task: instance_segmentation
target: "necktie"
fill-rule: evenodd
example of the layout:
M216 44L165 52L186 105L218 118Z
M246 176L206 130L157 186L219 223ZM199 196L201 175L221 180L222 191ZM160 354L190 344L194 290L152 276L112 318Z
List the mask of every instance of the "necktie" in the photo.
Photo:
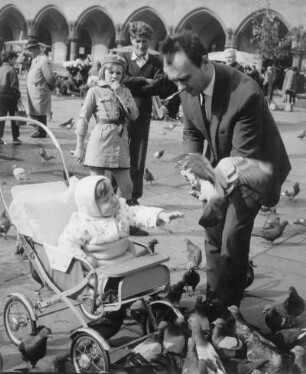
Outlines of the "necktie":
M200 101L202 113L205 126L208 131L209 123L206 112L205 103L205 95L202 93L200 93Z

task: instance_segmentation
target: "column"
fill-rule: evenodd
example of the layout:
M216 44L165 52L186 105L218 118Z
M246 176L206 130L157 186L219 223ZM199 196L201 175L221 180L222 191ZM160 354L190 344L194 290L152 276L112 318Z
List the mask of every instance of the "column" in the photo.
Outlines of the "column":
M170 25L172 26L168 26L167 28L168 34L169 36L173 36L174 32L174 26Z
M232 28L227 28L226 30L226 34L225 49L228 48L237 48L237 42L236 37Z
M30 39L37 38L37 37L35 29L35 24L34 20L27 20L27 31L28 39Z
M115 26L116 35L115 36L115 41L116 47L120 47L124 45L124 41L123 32L122 33L123 29L122 26L124 26L120 23L117 23Z
M78 54L78 39L77 35L76 24L73 22L69 22L69 33L68 37L69 47L70 52L69 57L70 60L74 60L77 58Z

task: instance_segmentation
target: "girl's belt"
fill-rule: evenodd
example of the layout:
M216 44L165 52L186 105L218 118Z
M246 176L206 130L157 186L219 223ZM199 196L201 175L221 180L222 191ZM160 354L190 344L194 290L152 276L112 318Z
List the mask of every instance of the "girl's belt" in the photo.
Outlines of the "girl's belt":
M110 119L104 118L106 119L100 118L99 117L98 124L109 124L120 125L120 123L123 122L118 119Z

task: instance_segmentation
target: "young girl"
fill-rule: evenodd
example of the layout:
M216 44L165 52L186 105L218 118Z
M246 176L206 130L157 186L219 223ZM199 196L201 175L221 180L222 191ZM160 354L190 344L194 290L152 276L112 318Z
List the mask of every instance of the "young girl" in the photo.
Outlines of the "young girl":
M104 175L105 170L109 170L116 180L121 192L121 196L128 200L131 199L132 187L132 182L130 176L130 161L127 130L126 125L129 120L135 120L138 116L138 110L135 102L129 90L120 84L123 78L126 67L126 62L124 58L118 55L111 54L106 56L101 63L98 86L89 89L83 106L81 110L76 130L77 138L77 143L74 155L77 162L83 163L89 167L91 175ZM92 115L95 116L96 122L90 134L86 150L85 147L85 139L88 129L88 124Z

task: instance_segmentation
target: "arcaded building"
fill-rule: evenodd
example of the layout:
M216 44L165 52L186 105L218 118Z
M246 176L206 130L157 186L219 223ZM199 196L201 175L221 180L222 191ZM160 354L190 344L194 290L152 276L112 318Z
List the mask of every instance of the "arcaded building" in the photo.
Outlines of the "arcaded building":
M251 43L252 31L252 17L255 11L263 5L264 0L124 0L0 0L0 36L6 41L22 39L28 39L35 36L41 41L51 46L52 57L54 63L61 63L66 60L74 59L80 54L89 54L93 60L99 59L108 49L116 46L129 44L128 31L129 21L142 20L150 24L154 30L154 38L152 48L157 48L159 42L168 34L176 32L184 28L188 28L197 32L209 50L222 50L226 47L233 46L242 51L255 52L255 46ZM280 36L286 35L289 30L300 25L306 25L306 0L269 0L269 6L280 23ZM306 69L306 53L298 42L292 49L293 62Z

